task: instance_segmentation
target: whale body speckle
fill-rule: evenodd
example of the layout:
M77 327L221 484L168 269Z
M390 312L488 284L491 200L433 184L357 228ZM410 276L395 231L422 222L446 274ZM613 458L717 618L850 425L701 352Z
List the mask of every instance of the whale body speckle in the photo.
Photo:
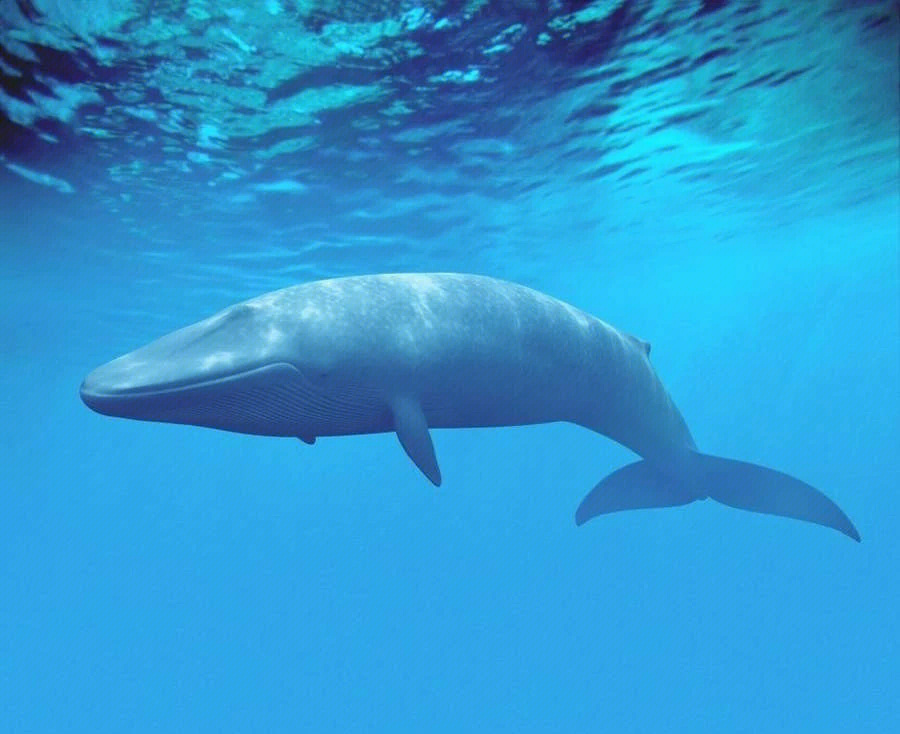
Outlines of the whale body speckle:
M429 432L431 428L507 426L562 421L578 424L623 444L642 458L602 480L578 507L576 522L617 510L678 505L709 497L735 507L805 520L832 527L857 540L858 533L844 513L820 491L779 471L698 452L685 422L651 365L649 345L566 303L523 286L483 276L451 273L370 275L310 282L259 296L157 340L92 371L81 385L82 400L98 413L138 419L190 424L253 434L298 437L310 444L318 437L395 431L407 454L433 483L440 484L441 476Z

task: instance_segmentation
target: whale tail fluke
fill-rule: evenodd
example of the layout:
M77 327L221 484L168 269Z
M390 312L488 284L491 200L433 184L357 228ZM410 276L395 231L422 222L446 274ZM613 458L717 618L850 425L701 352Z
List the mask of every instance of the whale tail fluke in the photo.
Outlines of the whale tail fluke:
M861 539L852 522L834 502L818 490L800 480L778 471L746 462L691 452L679 462L681 476L677 479L646 461L639 461L619 469L601 481L584 499L576 511L576 524L581 525L595 516L623 510L677 506L708 497L728 506L765 514L777 515L814 523L835 529L857 541Z
M672 481L666 476L655 470L649 462L642 460L622 467L606 477L583 499L576 512L575 519L579 526L598 515L627 510L669 507L687 504L701 497L695 492L690 490L684 483Z

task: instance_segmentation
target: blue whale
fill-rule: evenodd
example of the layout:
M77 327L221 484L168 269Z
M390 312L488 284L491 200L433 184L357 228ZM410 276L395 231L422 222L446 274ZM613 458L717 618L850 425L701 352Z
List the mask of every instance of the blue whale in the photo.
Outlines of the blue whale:
M309 444L321 437L394 431L409 457L429 480L439 486L441 475L429 432L431 428L506 426L567 421L601 433L634 451L642 459L613 472L591 490L574 515L578 525L598 515L622 510L676 506L708 497L737 508L798 519L831 527L858 541L860 536L852 523L836 504L812 486L773 469L698 452L688 426L651 365L649 345L570 305L523 286L478 275L439 273L370 275L312 282L261 295L166 336L93 370L81 385L81 398L92 410L112 416L203 426L251 434L298 437Z

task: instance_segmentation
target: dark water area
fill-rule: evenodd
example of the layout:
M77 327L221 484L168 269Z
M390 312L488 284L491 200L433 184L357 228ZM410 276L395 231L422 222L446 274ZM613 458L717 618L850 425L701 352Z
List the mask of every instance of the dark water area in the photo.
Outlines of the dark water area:
M4 0L0 10L0 731L893 731L900 725L897 608L900 375L898 10L891 2L435 2ZM445 483L437 491L420 476L391 435L320 439L317 444L99 417L81 404L77 389L89 369L175 329L263 292L321 278L392 271L462 271L518 281L568 302L652 343L652 361L703 450L783 469L821 488L847 512L863 536L861 545L814 525L734 510L712 502L605 516L576 529L572 513L591 486L632 458L628 450L573 424L433 431Z

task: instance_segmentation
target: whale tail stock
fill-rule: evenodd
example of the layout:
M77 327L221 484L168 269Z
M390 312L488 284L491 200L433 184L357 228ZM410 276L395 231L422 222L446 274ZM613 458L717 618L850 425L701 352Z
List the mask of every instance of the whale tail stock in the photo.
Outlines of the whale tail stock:
M679 464L679 478L643 460L622 467L605 478L584 498L576 512L576 524L581 525L598 515L625 510L678 506L700 499L711 498L726 505L759 513L777 515L814 523L835 529L859 542L859 534L851 521L835 503L818 490L800 480L778 471L746 462L713 456L690 451Z

